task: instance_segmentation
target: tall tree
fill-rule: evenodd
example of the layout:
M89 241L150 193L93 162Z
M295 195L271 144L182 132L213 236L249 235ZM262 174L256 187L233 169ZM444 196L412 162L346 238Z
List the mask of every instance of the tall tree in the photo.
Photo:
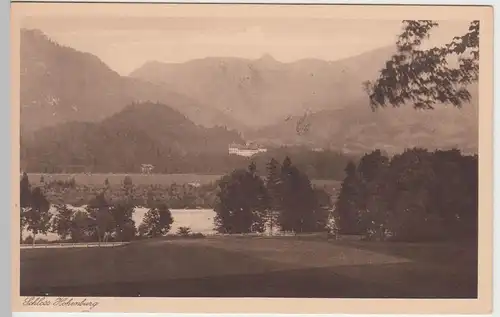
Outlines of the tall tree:
M146 237L152 238L166 235L170 231L173 220L171 213L168 207L165 203L156 203L152 208L147 211L144 217L143 223L139 227L139 234Z
M320 231L324 229L319 226L314 214L317 209L317 203L315 194L310 181L308 177L294 166L288 156L283 162L280 176L282 183L282 208L278 218L279 226L282 231L289 231L297 233L302 233Z
M65 204L55 205L56 212L57 212L53 219L51 231L57 234L60 238L64 240L69 236L71 236L71 231L73 226L73 222L74 210L68 208Z
M277 220L277 218L282 208L282 199L281 186L280 169L281 167L279 163L276 159L272 158L267 165L267 173L266 186L268 194L269 199L267 217L267 221L270 229L270 233L272 236Z
M427 20L403 20L403 30L397 41L397 51L380 72L380 76L376 81L363 83L369 95L371 105L373 109L390 105L397 107L409 102L417 109L433 109L437 103L450 103L457 107L461 107L462 103L470 100L471 95L467 89L468 85L478 80L479 62L479 21L472 21L466 34L454 37L448 44L441 47L435 47L428 49L421 49L420 47L423 41L430 36L431 30L440 25L435 21ZM449 59L458 56L458 67L450 66Z
M477 156L463 156L458 149L446 150L448 151L439 150L434 152L433 159L433 167L436 183L434 189L431 193L432 204L432 208L443 217L444 223L450 233L456 237L463 237L469 239L477 235L478 186L478 171Z
M92 228L94 230L93 234L98 240L99 244L107 238L113 231L115 227L113 216L111 213L111 204L107 200L103 193L99 193L94 199L92 199L89 203L87 207L87 211Z
M127 199L132 199L134 187L132 179L128 174L127 176L125 176L122 184L123 190Z
M392 189L390 192L391 199L390 201L391 205L387 208L391 211L387 216L387 228L393 235L394 239L409 241L419 241L439 238L443 233L444 228L440 211L432 207L433 203L433 194L437 189L436 184L436 176L433 166L433 154L424 149L415 148L406 150L402 154L394 156L391 161L389 173L385 180L391 180Z
M335 210L338 217L338 222L339 232L343 234L359 234L361 233L359 209L359 190L360 183L356 169L356 166L351 160L347 165L345 169L346 176L343 181L341 187L336 203Z
M70 231L71 241L75 243L82 242L90 242L95 236L95 231L93 221L89 217L88 213L83 211L79 211L74 212L72 219Z
M32 232L33 238L33 245L35 242L37 234L45 234L49 231L50 227L50 223L52 216L50 212L50 204L43 193L39 187L33 189L31 196L31 208L27 211L26 215L27 229Z
M359 179L357 194L358 194L358 202L357 206L360 213L360 229L369 236L376 236L380 238L385 238L386 224L385 224L387 209L385 204L388 200L386 186L384 179L389 163L389 158L383 155L379 149L366 154L361 158L357 168Z
M251 164L247 170L235 170L230 174L222 177L218 184L219 190L217 195L218 199L215 208L216 215L214 219L214 223L217 231L221 233L239 233L262 232L265 230L265 219L268 202L267 192L264 183L260 177L256 175L255 165Z
M135 227L135 223L132 218L134 211L135 206L128 200L123 200L114 203L111 207L110 212L113 218L114 224L114 231L116 239L120 241L128 241L132 240L135 236L136 231Z
M322 230L328 231L333 228L330 228L330 220L332 216L333 209L331 196L323 189L318 188L314 188L313 193L314 191L315 203L315 207L313 211L313 226L315 227L315 231L324 231Z
M31 208L31 187L27 173L24 172L21 178L20 183L20 240L22 243L23 237L23 231L27 225L27 213Z

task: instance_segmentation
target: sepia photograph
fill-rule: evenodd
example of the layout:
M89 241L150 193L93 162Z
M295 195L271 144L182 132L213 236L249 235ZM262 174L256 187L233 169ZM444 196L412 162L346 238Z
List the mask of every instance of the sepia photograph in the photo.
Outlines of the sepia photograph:
M118 4L80 4L16 4L17 21L13 30L14 70L18 83L15 102L18 160L13 183L19 191L13 214L16 226L17 290L22 306L51 306L91 311L94 298L165 298L378 299L479 299L479 281L491 284L491 271L480 277L479 263L491 269L491 236L480 242L481 234L491 234L491 184L479 174L491 174L491 144L480 137L491 139L492 79L483 73L491 74L492 23L486 9L435 8L438 13L458 11L456 15L411 15L412 9L391 13L391 6L372 8L364 6L192 5L143 4L149 15L127 3L126 14L114 9ZM348 10L364 14L340 15Z

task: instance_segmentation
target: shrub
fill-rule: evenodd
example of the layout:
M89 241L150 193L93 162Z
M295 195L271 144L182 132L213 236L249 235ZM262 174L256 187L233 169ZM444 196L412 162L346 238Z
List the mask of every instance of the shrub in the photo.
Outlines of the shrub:
M191 231L190 227L188 227L182 226L184 227L179 227L177 231L177 235L182 236L187 236L191 235Z

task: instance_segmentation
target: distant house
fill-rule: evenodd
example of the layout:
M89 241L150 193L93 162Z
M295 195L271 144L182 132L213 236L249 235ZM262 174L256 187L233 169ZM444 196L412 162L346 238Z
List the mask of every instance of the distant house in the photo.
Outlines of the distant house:
M141 173L146 174L151 174L151 173L154 168L155 167L151 164L142 164L141 167Z
M260 153L267 152L267 149L259 146L255 144L248 143L245 145L231 144L228 149L228 153L231 154L247 157L250 157L256 154Z

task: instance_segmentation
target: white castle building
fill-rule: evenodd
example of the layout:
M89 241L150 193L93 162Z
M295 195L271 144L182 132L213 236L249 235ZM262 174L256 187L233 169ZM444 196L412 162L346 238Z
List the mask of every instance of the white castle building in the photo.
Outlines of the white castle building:
M260 153L267 152L267 149L259 146L255 144L248 143L245 145L231 144L228 149L228 153L231 154L247 157L250 157L256 154Z

